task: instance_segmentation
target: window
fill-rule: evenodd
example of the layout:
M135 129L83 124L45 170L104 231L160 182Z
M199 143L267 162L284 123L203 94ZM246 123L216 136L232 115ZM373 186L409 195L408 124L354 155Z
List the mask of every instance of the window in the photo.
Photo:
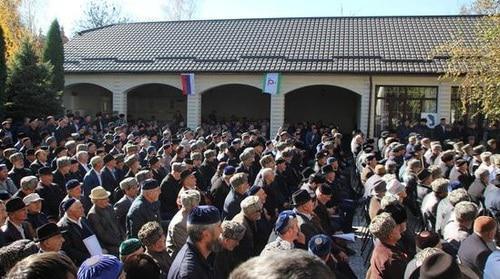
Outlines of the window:
M438 88L433 86L392 86L378 85L376 89L375 127L375 132L378 136L382 130L389 129L393 129L398 128L399 124L407 120L411 122L418 121L421 117L421 113L437 113L437 100Z

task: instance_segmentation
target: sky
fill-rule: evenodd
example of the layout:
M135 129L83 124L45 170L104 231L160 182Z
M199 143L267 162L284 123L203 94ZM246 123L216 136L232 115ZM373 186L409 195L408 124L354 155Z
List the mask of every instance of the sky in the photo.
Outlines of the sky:
M448 15L458 14L462 5L470 3L472 0L355 0L195 0L197 9L192 19L219 19L242 18L291 17L349 16L376 16L399 15ZM88 0L34 0L37 2L36 25L42 32L46 32L52 20L56 18L64 28L66 35L70 36L76 32L76 22L80 18ZM169 0L109 0L119 4L122 14L133 21L161 21L168 20L168 16L165 10L165 3Z

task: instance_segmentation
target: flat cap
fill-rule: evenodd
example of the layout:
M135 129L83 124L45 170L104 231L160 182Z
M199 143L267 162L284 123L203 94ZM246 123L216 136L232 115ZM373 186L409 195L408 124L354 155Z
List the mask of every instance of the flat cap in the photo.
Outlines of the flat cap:
M187 222L188 224L197 225L206 225L215 224L221 221L221 218L219 210L216 207L208 205L204 205L202 206L198 206L196 207L189 213Z
M244 226L239 223L235 221L229 221L227 220L222 222L221 226L222 230L222 237L228 239L239 241L244 237L246 230Z

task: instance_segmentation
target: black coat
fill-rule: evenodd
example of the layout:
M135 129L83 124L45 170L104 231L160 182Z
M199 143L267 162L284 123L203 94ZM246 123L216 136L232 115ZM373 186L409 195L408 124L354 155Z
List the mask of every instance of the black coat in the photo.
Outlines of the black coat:
M230 187L222 177L218 177L214 182L211 187L210 191L212 198L213 205L218 208L222 213L224 205L224 204L226 197L230 191Z
M65 186L67 181L69 180L68 175L64 175L60 172L56 170L56 171L53 172L53 183L57 184L64 193L66 189Z
M10 221L7 221L5 225L1 227L4 234L4 240L6 245L7 245L15 241L23 239L33 239L33 235L31 234L32 228L30 228L30 226L28 222L24 222L22 223L22 227L24 231L25 238L23 238L20 232L14 226Z
M23 177L32 175L32 174L31 170L27 168L23 168L19 169L13 168L12 170L8 172L8 175L12 180L17 188L20 188L20 182Z
M58 223L58 225L61 229L61 231L64 231L63 236L65 240L63 244L62 249L75 264L76 266L80 266L90 255L83 241L83 239L87 238L93 234L89 226L84 218L81 218L82 227L68 220L68 219L65 215Z
M193 242L189 238L187 242L177 254L170 268L167 278L170 279L178 279L182 278L189 279L187 278L208 279L215 278L214 269L210 262L205 259L199 252Z
M181 188L180 181L176 180L170 173L165 178L160 185L161 189L161 193L159 198L161 205L160 211L161 213L162 219L167 220L172 218L175 214L179 210L177 204L177 199L179 192Z
M59 186L53 183L49 186L45 186L39 182L36 192L40 195L40 197L44 199L42 202L42 211L49 217L53 217L57 218L59 215L59 206L66 194L61 189Z

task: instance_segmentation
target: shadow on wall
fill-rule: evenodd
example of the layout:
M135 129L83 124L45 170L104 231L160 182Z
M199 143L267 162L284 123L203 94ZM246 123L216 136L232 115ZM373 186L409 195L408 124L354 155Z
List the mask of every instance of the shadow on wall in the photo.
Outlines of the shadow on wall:
M285 95L285 122L289 123L310 122L321 122L324 124L333 124L340 127L341 131L351 131L358 126L359 121L360 105L361 100L360 95L350 90L341 87L322 85L315 85L301 88L290 92Z

